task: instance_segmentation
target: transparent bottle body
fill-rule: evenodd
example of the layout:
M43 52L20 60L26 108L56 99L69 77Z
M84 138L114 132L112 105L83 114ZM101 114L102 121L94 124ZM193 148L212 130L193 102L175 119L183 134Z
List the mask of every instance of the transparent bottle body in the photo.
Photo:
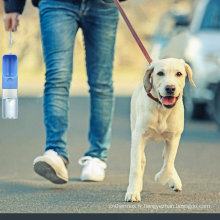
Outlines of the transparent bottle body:
M2 118L5 119L17 119L18 117L18 102L17 93L17 89L3 89L2 102Z

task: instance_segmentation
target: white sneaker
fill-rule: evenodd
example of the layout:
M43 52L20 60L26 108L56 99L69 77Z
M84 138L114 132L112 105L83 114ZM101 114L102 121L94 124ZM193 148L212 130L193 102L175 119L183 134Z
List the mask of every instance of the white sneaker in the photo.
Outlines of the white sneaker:
M56 184L63 184L68 182L68 172L63 160L56 152L52 150L47 150L43 155L36 158L33 163L34 169L35 172L41 176Z
M107 166L105 162L97 158L94 158L89 156L85 156L79 159L79 164L83 166L82 172L81 175L81 180L84 181L103 181L105 176L105 170Z

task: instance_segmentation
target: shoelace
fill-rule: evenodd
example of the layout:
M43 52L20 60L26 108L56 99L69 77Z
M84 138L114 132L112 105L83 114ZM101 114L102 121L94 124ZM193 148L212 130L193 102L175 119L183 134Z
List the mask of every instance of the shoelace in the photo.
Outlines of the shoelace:
M80 157L79 161L78 161L81 166L84 166L89 164L94 165L98 165L98 166L103 168L104 170L107 166L106 163L97 158L93 158L89 156L85 156L81 158Z

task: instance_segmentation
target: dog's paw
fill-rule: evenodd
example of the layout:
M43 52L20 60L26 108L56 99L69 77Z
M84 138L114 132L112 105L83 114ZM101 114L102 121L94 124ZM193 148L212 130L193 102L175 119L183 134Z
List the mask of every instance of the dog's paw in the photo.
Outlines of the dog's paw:
M156 174L154 180L155 178L155 181L163 185L165 185L168 181L170 177L170 173L166 173L163 171L161 171Z
M129 193L127 192L125 196L125 201L128 202L140 202L141 200L141 198L140 193Z
M173 177L169 179L168 184L169 186L173 191L178 192L182 191L182 185L181 181L179 177L177 178L173 178Z

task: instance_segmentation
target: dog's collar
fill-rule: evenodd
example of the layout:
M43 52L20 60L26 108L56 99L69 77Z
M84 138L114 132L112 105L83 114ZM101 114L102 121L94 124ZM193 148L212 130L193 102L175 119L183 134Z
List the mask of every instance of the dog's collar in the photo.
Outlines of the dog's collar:
M153 100L161 105L161 103L158 98L155 98L151 93L147 93L148 97L149 97Z
M144 84L144 88L149 98L150 98L159 104L162 105L158 98L155 98L150 92L150 90L149 92L145 86Z

